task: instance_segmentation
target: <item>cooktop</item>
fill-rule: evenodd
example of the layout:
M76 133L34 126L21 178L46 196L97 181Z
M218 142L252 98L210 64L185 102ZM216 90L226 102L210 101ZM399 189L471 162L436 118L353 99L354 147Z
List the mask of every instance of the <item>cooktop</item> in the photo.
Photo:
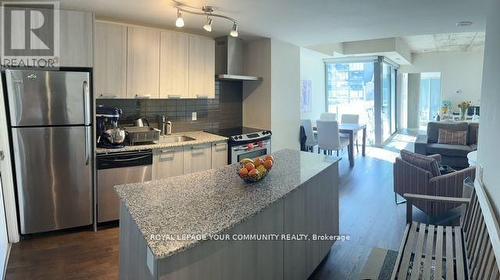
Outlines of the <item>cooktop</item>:
M221 136L228 137L253 133L266 131L264 129L260 129L248 127L246 127L240 126L242 127L238 127L219 129L211 129L205 130L206 132L219 135Z

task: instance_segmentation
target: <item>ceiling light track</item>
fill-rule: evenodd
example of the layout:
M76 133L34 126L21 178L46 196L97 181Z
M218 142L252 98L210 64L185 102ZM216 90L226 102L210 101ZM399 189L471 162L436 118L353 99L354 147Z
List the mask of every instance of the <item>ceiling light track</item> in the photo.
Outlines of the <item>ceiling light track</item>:
M197 15L206 16L207 20L205 25L203 25L203 29L208 32L212 32L212 26L213 18L219 18L224 19L229 21L233 23L230 35L234 37L238 37L238 25L237 21L233 18L220 14L214 13L215 8L211 6L203 6L200 11L198 8L190 7L176 6L177 12L176 26L180 28L184 26L184 20L181 13L185 13Z

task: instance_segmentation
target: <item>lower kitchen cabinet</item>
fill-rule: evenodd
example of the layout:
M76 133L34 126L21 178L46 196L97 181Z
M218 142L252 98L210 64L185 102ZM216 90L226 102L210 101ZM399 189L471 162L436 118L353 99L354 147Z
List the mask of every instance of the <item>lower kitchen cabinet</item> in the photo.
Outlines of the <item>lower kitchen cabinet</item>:
M228 146L227 142L220 142L216 143L210 143L198 145L172 148L158 149L153 150L153 172L152 176L153 180L157 180L180 175L206 170L213 168L219 168L227 165L228 159Z
M153 179L161 179L184 174L184 147L176 147L178 148L160 149L154 151L153 164Z
M212 168L219 168L224 166L228 164L228 144L225 142L221 142L219 143L213 143L212 146L212 162L211 164Z
M184 174L187 174L200 171L211 169L212 161L212 143L204 144L189 147L185 147L184 152Z

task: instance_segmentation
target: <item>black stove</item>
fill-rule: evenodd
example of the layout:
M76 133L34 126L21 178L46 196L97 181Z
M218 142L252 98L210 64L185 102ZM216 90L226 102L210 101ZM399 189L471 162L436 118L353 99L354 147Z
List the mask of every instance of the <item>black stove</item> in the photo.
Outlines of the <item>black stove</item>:
M249 127L245 127L241 126L242 127L237 127L222 129L214 129L206 130L206 132L230 138L229 139L229 143L233 145L236 144L243 144L258 141L269 139L272 135L271 131Z

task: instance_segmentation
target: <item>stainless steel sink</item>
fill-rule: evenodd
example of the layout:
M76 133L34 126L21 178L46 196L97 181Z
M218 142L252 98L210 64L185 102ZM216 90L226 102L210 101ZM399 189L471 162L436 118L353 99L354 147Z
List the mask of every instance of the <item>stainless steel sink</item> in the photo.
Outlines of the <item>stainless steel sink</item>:
M159 140L159 143L171 143L184 142L196 140L194 138L186 136L161 136Z

